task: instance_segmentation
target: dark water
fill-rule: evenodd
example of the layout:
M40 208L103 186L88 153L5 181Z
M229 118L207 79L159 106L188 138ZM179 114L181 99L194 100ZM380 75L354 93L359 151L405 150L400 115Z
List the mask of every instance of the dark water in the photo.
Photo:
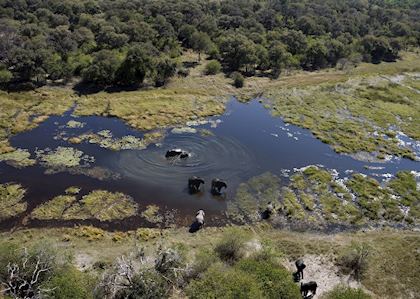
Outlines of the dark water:
M169 128L167 134L161 145L150 145L146 150L123 150L117 152L102 148L97 145L85 143L75 145L52 138L59 132L65 131L69 135L76 135L90 131L95 132L106 129L111 131L114 137L121 137L127 135L142 137L143 133L130 128L118 119L92 116L75 118L69 112L62 116L51 117L34 130L14 136L10 141L15 147L26 148L33 154L36 149L55 148L59 146L74 147L95 158L94 166L104 167L121 176L117 180L100 180L85 176L67 173L45 174L45 168L39 165L22 169L17 169L0 162L0 182L18 182L28 189L27 198L29 205L28 211L57 195L64 194L64 190L70 186L78 186L82 188L82 195L96 189L123 192L132 196L139 204L141 211L149 204L159 205L163 211L174 211L177 223L183 225L190 223L196 210L205 209L207 217L207 223L215 225L224 223L223 213L227 201L231 200L239 183L267 171L280 175L301 167L314 164L337 170L340 176L348 176L351 171L378 176L404 169L420 171L420 163L405 159L395 159L386 163L369 163L358 161L348 156L336 154L329 146L314 138L309 131L295 126L286 124L279 118L273 118L268 111L256 100L244 104L233 100L228 104L227 111L223 116L211 118L213 123L202 124L193 128L211 130L213 136L203 136L198 133L173 134ZM89 221L53 222L30 221L27 226L64 225L73 225L77 223L94 223L106 228L129 229L146 224L141 217L133 217L122 221L110 223L101 223ZM188 178L193 175L202 176L206 182L203 193L190 195L186 187ZM211 178L223 178L229 184L224 197L213 197L209 191ZM164 157L166 150L171 148L182 148L191 153L191 157L183 161L169 161ZM83 128L71 129L62 127L71 119L86 123ZM19 225L24 217L0 224L3 229ZM215 128L216 120L220 120Z

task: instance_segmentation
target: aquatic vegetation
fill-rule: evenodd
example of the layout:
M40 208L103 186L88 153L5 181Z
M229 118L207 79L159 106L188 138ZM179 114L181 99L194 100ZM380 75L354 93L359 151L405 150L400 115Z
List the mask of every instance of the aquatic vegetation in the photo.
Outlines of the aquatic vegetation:
M0 162L4 161L8 164L17 168L21 168L29 166L32 166L36 164L36 160L30 158L31 154L30 153L27 149L22 149L18 148L18 149L8 152L0 154Z
M420 217L420 197L417 183L413 174L407 171L400 172L384 186L373 178L357 173L353 174L351 178L341 179L336 177L336 173L317 166L309 166L294 170L286 186L281 186L280 180L275 176L270 177L266 174L252 178L239 186L234 200L228 202L227 215L233 220L244 223L257 221L261 219L260 213L269 201L274 203L279 212L279 216L283 216L287 219L313 223L321 226L330 223L338 223L350 225L359 225L367 223L385 222L389 224L398 223L409 225L417 222ZM265 188L269 189L264 193ZM260 200L265 197L265 201Z
M61 219L64 217L63 213L73 205L76 201L76 197L71 195L60 195L47 202L42 204L33 210L31 214L31 218L42 220Z
M148 221L152 223L159 223L163 221L163 217L159 214L159 207L156 205L149 205L145 208L147 209L141 213L141 216L145 218Z
M68 220L75 219L97 219L101 221L107 221L123 219L135 215L137 212L137 205L131 197L122 193L114 193L102 190L95 190L84 196L79 200L78 200L76 195L60 195L42 204L33 210L31 214L32 218L41 220L58 219Z
M67 122L66 127L69 128L83 128L85 125L85 123L73 120L71 120Z
M293 219L293 218L302 220L305 216L305 213L294 192L287 188L285 188L282 193L282 212L288 217Z
M70 195L74 195L78 194L81 190L82 189L76 186L70 186L72 187L68 187L65 191L66 194Z
M410 86L414 80L408 75L401 75L403 79L398 83L394 83L391 77L378 76L364 77L350 77L348 81L337 83L327 83L317 86L309 86L292 89L283 88L270 90L265 94L270 100L273 115L280 116L287 122L310 129L317 138L326 143L331 145L336 152L349 154L358 153L370 153L377 160L383 159L389 154L412 159L416 156L411 147L398 141L389 131L390 126L398 127L407 135L416 140L420 140L420 125L418 121L420 114L420 94ZM410 80L405 81L409 76Z
M27 210L27 203L23 199L26 191L21 185L9 183L10 184L0 184L0 221L7 220L5 219L11 218L20 214Z
M18 133L30 130L36 127L42 122L46 120L51 115L60 115L70 108L74 101L74 94L67 89L47 88L41 88L34 91L10 93L0 91L0 153L5 153L13 150L8 141L9 137Z
M79 174L94 178L102 181L103 180L107 180L111 179L113 180L120 179L121 175L110 170L106 168L97 166L87 168L87 167L82 166L78 166L78 167L67 168L61 169L52 169L46 171L47 174L52 173L54 173L62 171L66 171L72 174L76 174L77 175Z
M173 88L127 92L122 92L110 94L104 92L93 95L84 96L80 99L74 113L77 115L91 115L114 116L122 119L132 127L143 130L147 130L183 124L187 121L223 113L224 109L223 101L209 94L207 90L202 88L195 90L191 89Z
M49 168L60 168L64 167L68 168L73 167L84 165L88 165L95 160L93 157L86 155L81 151L74 148L68 147L64 147L58 146L54 151L46 149L44 150L37 150L36 155L41 164Z
M120 138L114 138L111 131L107 130L103 130L96 133L87 133L76 136L71 137L67 140L71 143L78 144L84 141L86 141L92 144L98 144L100 147L116 151L122 150L133 149L144 149L150 144L158 142L164 138L164 132L160 131L149 132L144 134L143 138L138 138L134 136L130 135L124 136Z
M176 127L178 128L173 128L171 131L172 134L183 134L188 133L193 134L197 133L197 129L189 127Z
M263 212L269 202L276 206L280 205L278 199L280 198L281 190L279 184L279 178L271 173L266 173L250 179L248 182L240 184L236 192L235 198L227 203L227 215L236 221L241 222L250 222L257 221L260 217L259 212Z

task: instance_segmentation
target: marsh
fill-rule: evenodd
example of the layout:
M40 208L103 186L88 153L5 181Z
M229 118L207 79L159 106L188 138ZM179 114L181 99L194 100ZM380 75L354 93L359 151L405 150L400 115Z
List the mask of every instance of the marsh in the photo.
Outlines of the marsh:
M27 214L41 204L63 194L68 187L75 186L81 189L80 197L94 190L107 190L111 192L121 192L133 198L139 206L138 215L98 225L110 225L121 229L137 227L141 225L155 226L139 215L148 205L158 205L162 218L180 225L188 225L191 216L199 209L205 209L208 224L224 224L227 220L225 212L230 201L234 200L239 184L263 173L270 172L280 178L280 185L287 185L290 175L300 168L310 165L318 165L335 172L339 178L348 177L353 171L375 177L380 181L402 169L420 172L420 162L397 157L383 162L371 163L357 160L350 156L336 153L330 146L315 138L309 130L285 123L281 118L271 116L270 112L257 98L245 104L233 98L228 102L224 115L186 122L193 129L182 133L172 133L174 128L163 129L157 134L152 131L140 131L129 127L117 118L96 116L75 117L73 108L60 116L52 116L33 130L15 135L10 140L13 147L23 149L30 153L30 158L37 160L36 164L18 168L5 161L0 163L1 183L18 182L27 190L25 199L28 203ZM211 195L210 182L215 177L222 178L229 186L223 197ZM210 183L201 187L203 192L190 194L186 183L191 176L198 176ZM164 153L173 148L181 148L191 154L187 159L167 160ZM71 221L60 219L52 221L42 221L33 219L26 224L30 226L57 225L72 225ZM107 146L128 137L145 146L132 148L119 146L115 148ZM86 138L77 143L71 142L74 138L89 135L102 136L107 142ZM2 228L18 225L24 216L2 223ZM58 157L60 152L75 153L74 157ZM81 223L97 222L93 219L80 220ZM199 134L200 130L206 130L212 134ZM84 125L68 126L76 122Z

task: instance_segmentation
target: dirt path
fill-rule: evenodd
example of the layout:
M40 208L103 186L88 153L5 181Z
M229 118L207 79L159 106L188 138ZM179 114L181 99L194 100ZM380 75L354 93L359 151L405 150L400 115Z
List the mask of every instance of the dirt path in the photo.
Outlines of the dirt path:
M342 275L339 273L338 269L328 257L323 256L309 255L305 255L303 258L306 267L304 271L304 278L302 281L303 283L311 281L315 281L318 285L317 292L316 296L313 298L321 298L322 294L331 290L336 286L340 284L347 285L354 288L361 287L359 283L352 279L348 276ZM285 266L292 272L296 272L294 261L286 262Z

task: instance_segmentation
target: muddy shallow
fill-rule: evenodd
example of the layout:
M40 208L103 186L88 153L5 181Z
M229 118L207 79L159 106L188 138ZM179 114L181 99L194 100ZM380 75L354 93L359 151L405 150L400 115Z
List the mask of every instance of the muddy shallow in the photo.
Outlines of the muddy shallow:
M193 213L200 208L206 210L208 224L216 225L225 223L224 211L228 200L232 199L239 183L267 171L283 176L294 169L313 164L319 164L331 169L336 169L340 176L348 176L351 171L382 177L404 169L420 171L420 162L403 159L394 159L385 163L369 163L356 160L348 156L336 154L329 146L314 138L310 131L291 125L285 124L281 119L271 117L270 113L256 100L245 104L232 100L228 105L226 113L219 117L209 118L210 122L191 124L196 133L167 129L165 139L159 144L153 144L142 150L130 150L112 151L91 143L71 144L55 136L60 133L69 137L88 132L97 132L103 130L110 130L115 138L131 135L141 138L143 133L130 128L118 119L93 116L89 117L72 117L70 111L62 116L51 117L34 130L12 137L11 142L13 146L28 149L33 156L36 149L55 148L59 146L73 147L96 159L89 167L98 166L110 170L118 179L99 180L85 175L64 172L45 174L45 168L40 165L19 169L0 162L0 183L15 181L21 183L28 191L26 197L29 213L35 206L65 192L66 187L81 186L83 195L94 189L103 189L123 192L132 196L139 204L141 212L150 204L158 205L166 216L168 223L174 221L178 224L187 225L191 222ZM0 227L4 229L24 223L30 226L69 225L77 223L94 223L105 228L130 229L143 225L153 226L140 216L110 223L99 223L99 221L28 221L22 216L17 219L1 223ZM206 182L203 193L189 195L187 188L187 178L193 175L202 176ZM211 179L217 177L227 180L228 188L224 196L212 196L209 191ZM163 156L169 148L182 148L192 154L187 160L168 160ZM81 128L65 128L66 123L72 119L86 124Z

